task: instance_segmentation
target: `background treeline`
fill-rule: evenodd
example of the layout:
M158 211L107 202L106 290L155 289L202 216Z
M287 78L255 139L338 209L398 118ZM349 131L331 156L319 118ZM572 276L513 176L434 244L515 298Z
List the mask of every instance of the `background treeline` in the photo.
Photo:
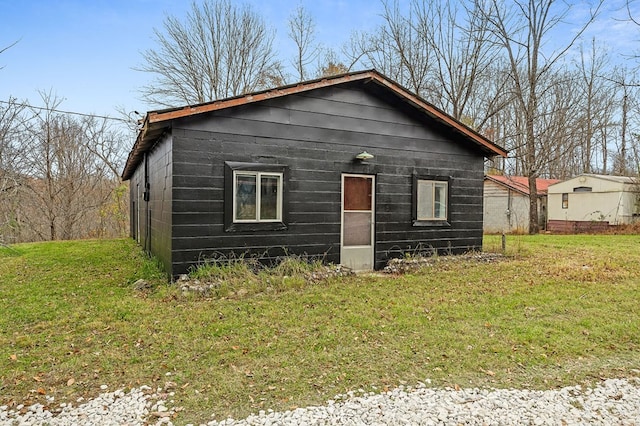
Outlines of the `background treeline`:
M161 28L154 29L155 46L142 52L138 71L150 74L149 84L140 88L141 99L153 108L199 103L309 79L373 67L510 151L509 158L488 161L487 172L528 176L531 189L531 232L537 232L536 177L566 179L581 173L598 173L637 176L640 169L640 100L637 51L608 51L605 41L594 38L591 28L621 24L603 13L603 0L564 1L558 0L468 0L457 2L442 0L380 1L380 25L369 32L354 28L341 46L324 46L318 42L314 17L301 5L290 12L287 28L289 47L275 45L275 30L250 6L227 0L202 0L181 17L167 16ZM123 121L57 112L59 99L43 93L44 109L36 109L11 99L0 103L0 238L6 242L121 235L127 233L127 192L118 176L135 136L125 115ZM636 3L621 1L619 5L629 28L640 36L640 26L632 11Z
M119 177L123 156L131 141L131 136L112 119L57 111L61 100L43 92L41 100L45 107L33 107L12 99L0 104L0 244L31 241L125 236L128 231L128 190Z

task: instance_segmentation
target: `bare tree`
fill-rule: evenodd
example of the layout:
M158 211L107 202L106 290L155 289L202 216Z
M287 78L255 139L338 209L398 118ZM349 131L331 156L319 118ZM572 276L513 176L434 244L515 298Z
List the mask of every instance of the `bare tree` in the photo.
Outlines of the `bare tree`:
M413 21L413 15L415 11L411 8L409 16L403 15L398 0L391 3L387 0L383 0L383 11L382 16L384 23L372 34L368 35L366 41L360 41L364 55L363 61L419 95L425 95L429 88L429 84L433 81L434 64L431 46L426 36L421 33Z
M131 135L132 129L128 127L134 124L128 121L123 124L128 128L125 132L122 127L114 125L114 120L105 117L87 116L83 116L78 122L83 131L82 140L86 149L107 168L113 178L120 178L120 173L126 160L126 152Z
M599 140L612 124L616 89L609 80L602 77L607 73L607 69L610 58L606 51L599 49L594 38L591 42L589 51L585 52L584 48L580 48L580 57L577 71L580 84L579 90L581 102L582 121L579 123L582 142L580 149L581 153L581 162L579 170L574 170L575 173L590 173L597 168L596 162L598 158L604 162L606 171L606 155L598 152L602 144Z
M14 98L10 98L7 102L0 103L0 244L8 243L9 236L13 235L18 223L16 212L16 196L23 181L20 158L22 153L21 148L18 144L21 128L25 118L23 112L25 107Z
M18 40L3 48L0 48L0 54L4 53L5 51L14 46L20 41ZM0 70L4 68L4 66L0 66Z
M547 75L540 86L548 89L538 97L539 108L542 113L538 116L536 147L538 170L538 176L552 176L562 179L566 179L580 172L582 161L581 151L584 141L582 131L585 116L583 108L583 100L581 96L581 82L576 71L562 68L564 69L557 69L554 73ZM524 161L522 166L526 169L527 165Z
M122 120L88 114L60 111L61 98L49 92L41 92L42 107L11 98L7 101L0 101L0 243L95 237L120 237L128 234L128 191L120 176L126 153L125 148L131 137L124 128Z
M165 18L163 30L153 29L158 47L146 50L142 54L144 62L137 70L154 74L157 78L149 85L144 87L141 92L146 101L161 105L202 103L257 90L268 74L277 74L279 67L273 46L274 32L268 28L262 18L248 6L238 6L229 0L206 0L201 4L194 3L184 22L173 16Z
M111 131L106 119L60 112L58 108L61 102L60 98L50 93L41 93L44 109L23 104L24 118L14 135L19 146L15 160L19 166L20 184L14 194L11 214L16 224L11 239L19 241L50 240L105 236L120 236L124 234L122 227L128 221L117 216L118 210L114 208L114 200L122 200L118 171L122 163L122 140L117 132ZM124 211L125 204L121 203L120 213Z
M631 99L630 106L631 113L630 113L633 123L630 130L630 142L632 155L631 156L632 165L628 168L632 171L632 175L640 176L640 114L640 103L636 91L636 95Z
M425 94L427 98L457 119L463 118L465 111L475 92L480 81L480 74L490 67L492 61L490 45L486 37L487 31L485 20L481 14L467 13L463 14L456 3L419 0L413 0L411 7L415 17L411 20L416 32L423 40L423 44L429 46L434 61L436 65L433 69L433 78L435 82L426 88L434 93ZM462 26L460 21L466 21Z
M360 31L353 31L350 36L349 40L344 43L341 49L342 56L344 59L343 63L350 72L355 66L367 67L371 67L371 63L366 60L367 56L371 54L375 49L371 42L371 37L368 33ZM380 69L379 71L384 71Z
M31 229L38 235L38 239L45 240L55 240L60 238L61 216L61 209L65 196L64 186L67 182L65 174L65 165L63 161L65 155L73 155L70 146L63 147L63 139L67 140L70 136L71 128L70 123L54 112L63 100L49 93L40 93L46 108L42 110L32 110L34 120L27 127L29 133L28 148L24 155L23 160L28 168L27 172L28 178L24 185L30 192L31 197L24 197L23 209L30 212L25 217ZM69 151L65 154L64 147Z
M553 80L544 78L549 75L594 19L602 3L600 0L590 12L588 17L568 41L549 53L544 43L549 41L553 29L561 25L569 12L571 5L552 0L515 0L507 6L499 0L475 0L477 6L475 10L487 20L495 43L500 46L508 60L509 77L513 88L513 95L516 103L523 116L524 126L524 173L529 177L530 205L530 218L529 231L534 234L539 232L537 201L537 190L536 179L540 173L540 160L536 145L539 138L545 135L543 116L554 111L542 111L539 103L541 94L550 89L544 84Z
M100 171L100 192L105 193L101 197L96 190L93 194L99 196L97 206L97 219L99 223L94 227L95 231L99 236L112 235L125 236L128 230L128 186L122 181L120 173L126 160L126 149L130 139L128 131L123 131L121 127L113 125L114 121L105 118L85 117L81 122L83 147L90 155Z
M319 56L322 50L320 46L315 42L315 23L312 16L307 12L303 6L300 4L290 16L288 22L288 36L294 43L296 47L295 56L292 64L296 71L298 81L303 81L309 78L308 68Z
M629 148L633 148L633 134L630 135L632 120L631 114L634 101L634 95L637 90L638 86L634 81L636 80L630 70L625 68L618 68L614 74L614 79L616 86L620 89L617 91L619 98L620 112L619 137L615 138L616 150L613 160L613 173L621 175L627 175L634 174L638 172L629 166L630 160L630 153Z

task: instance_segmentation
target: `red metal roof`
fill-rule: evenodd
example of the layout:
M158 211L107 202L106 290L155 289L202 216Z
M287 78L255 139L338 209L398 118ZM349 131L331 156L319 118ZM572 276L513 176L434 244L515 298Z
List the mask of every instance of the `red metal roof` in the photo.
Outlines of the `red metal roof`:
M529 186L529 178L525 176L512 176L490 175L484 177L499 184L501 184L526 195L530 195ZM560 182L558 179L546 179L536 178L537 195L546 195L548 187L553 184Z
M262 101L330 86L359 81L377 84L429 117L444 124L479 146L487 156L499 155L506 157L507 151L476 131L472 129L383 75L374 70L368 70L327 77L300 83L196 105L153 111L148 112L143 121L142 126L135 143L129 154L122 176L124 180L128 180L133 174L143 155L164 132L169 128L171 120L180 118Z

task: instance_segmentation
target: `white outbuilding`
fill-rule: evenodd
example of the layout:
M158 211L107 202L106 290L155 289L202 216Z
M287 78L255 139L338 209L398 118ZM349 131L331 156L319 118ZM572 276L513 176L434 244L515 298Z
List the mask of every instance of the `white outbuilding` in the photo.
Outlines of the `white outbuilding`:
M584 174L574 178L548 186L548 218L547 229L552 232L580 232L601 231L613 226L629 224L635 222L640 216L640 179L631 177L588 174Z
M484 202L483 229L484 233L528 233L530 218L530 193L528 177L518 176L486 175L484 179ZM556 179L546 179L536 178L539 229L545 229L546 221L547 189L549 185L560 182Z

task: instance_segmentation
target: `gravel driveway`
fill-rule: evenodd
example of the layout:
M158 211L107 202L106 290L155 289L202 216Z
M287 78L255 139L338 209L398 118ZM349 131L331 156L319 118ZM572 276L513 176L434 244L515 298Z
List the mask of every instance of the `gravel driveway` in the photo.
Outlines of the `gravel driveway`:
M323 406L303 408L284 412L262 411L245 419L212 421L207 424L211 426L250 425L630 425L640 426L640 378L605 380L594 388L568 387L557 390L542 391L522 390L438 389L429 387L429 381L414 387L402 387L380 394L351 392L336 397ZM172 393L162 393L162 389L153 390L147 386L128 391L105 392L91 401L80 401L78 406L61 404L54 410L55 414L46 410L39 404L28 407L0 407L0 425L118 425L173 424L175 411L171 406Z

